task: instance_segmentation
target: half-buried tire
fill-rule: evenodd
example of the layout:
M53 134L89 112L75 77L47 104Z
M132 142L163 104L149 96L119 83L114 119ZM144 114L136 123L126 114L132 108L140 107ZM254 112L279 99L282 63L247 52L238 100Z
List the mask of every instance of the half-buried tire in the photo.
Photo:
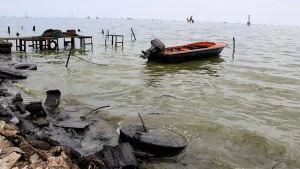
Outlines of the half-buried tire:
M7 79L25 79L28 77L20 72L20 71L13 69L5 67L0 67L0 78Z
M20 69L33 70L37 70L37 65L32 63L21 63L19 64L15 64L14 67L16 69Z
M0 54L10 54L11 52L11 48L6 48L0 47Z
M121 127L119 141L122 142L128 142L133 146L134 150L142 152L149 153L157 157L172 156L177 155L183 151L187 145L187 139L182 136L176 133L166 129L147 128L148 132L146 133L142 125L129 125L122 128Z
M10 42L0 42L0 48L11 48L12 47L12 43Z

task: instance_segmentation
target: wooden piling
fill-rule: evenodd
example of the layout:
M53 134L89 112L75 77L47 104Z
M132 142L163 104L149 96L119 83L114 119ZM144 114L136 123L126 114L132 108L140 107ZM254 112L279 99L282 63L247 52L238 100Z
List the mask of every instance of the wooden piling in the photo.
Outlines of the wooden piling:
M235 37L233 37L233 52L232 56L234 57L235 51Z
M106 35L105 40L105 47L107 43L107 38L108 40L110 36L111 36L111 43L112 47L114 44L116 48L118 43L122 43L122 47L123 47L124 41L124 36L122 35L110 35ZM121 37L122 39L122 41L120 42L118 42L118 38L116 37ZM115 37L115 42L114 40Z
M71 47L74 48L75 48L75 39L73 38L71 38Z
M141 121L145 132L147 133L148 132L143 120L139 113L138 114L138 115Z
M131 40L132 42L132 37L134 37L134 41L136 41L136 39L133 29L131 27Z
M68 57L66 64L66 67L68 67L68 65L70 57L72 50L72 49L71 47Z

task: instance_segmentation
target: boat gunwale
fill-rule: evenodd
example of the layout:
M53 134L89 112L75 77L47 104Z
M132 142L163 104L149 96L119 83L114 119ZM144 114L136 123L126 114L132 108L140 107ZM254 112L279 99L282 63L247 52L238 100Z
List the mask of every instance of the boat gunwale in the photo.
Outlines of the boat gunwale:
M214 43L214 45L210 46L211 47L197 49L189 50L182 51L166 52L162 52L163 55L167 55L182 54L186 53L195 52L208 50L215 49L224 48L229 45L227 43L219 42L204 42L203 43ZM165 50L168 49L177 48L181 48L185 46L193 46L193 44L202 43L203 42L200 42L197 42L193 43L185 45L176 46L170 47L166 47Z

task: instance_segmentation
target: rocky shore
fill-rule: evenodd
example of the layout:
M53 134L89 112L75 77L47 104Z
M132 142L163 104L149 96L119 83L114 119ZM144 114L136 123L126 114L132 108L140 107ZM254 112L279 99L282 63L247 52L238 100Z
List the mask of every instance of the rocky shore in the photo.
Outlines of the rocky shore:
M78 168L85 169L137 169L142 162L161 159L178 161L184 157L184 150L188 142L184 137L172 131L145 126L141 116L138 114L143 125L128 125L123 127L119 130L120 134L117 133L117 128L110 125L106 120L90 118L88 116L103 108L109 107L109 105L99 107L93 110L83 111L84 108L77 106L64 106L62 109L59 105L61 92L56 89L46 91L46 97L45 101L38 100L15 87L18 79L23 79L28 77L17 69L37 70L31 68L36 66L31 64L19 66L16 64L13 66L0 67L0 77L1 81L0 90L0 168L29 169L50 169L54 168L67 169L74 169Z
M116 135L109 134L102 128L97 127L99 123L104 123L100 120L92 120L88 118L71 118L67 111L76 111L76 107L71 107L75 110L60 110L54 114L49 107L45 107L44 103L33 98L20 90L12 90L13 83L17 83L15 74L24 79L25 75L20 71L7 67L2 67L0 70L0 76L3 75L1 80L0 95L0 168L11 169L9 168L20 169L26 168L33 169L55 168L70 169L80 168L84 169L103 168L137 168L137 161L133 152L132 146L128 143L118 143L116 139Z

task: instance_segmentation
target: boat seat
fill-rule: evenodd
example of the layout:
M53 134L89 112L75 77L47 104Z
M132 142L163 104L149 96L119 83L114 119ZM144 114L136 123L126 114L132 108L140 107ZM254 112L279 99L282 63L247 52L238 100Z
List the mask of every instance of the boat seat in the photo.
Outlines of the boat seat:
M188 51L190 49L184 48L180 48L180 51Z

